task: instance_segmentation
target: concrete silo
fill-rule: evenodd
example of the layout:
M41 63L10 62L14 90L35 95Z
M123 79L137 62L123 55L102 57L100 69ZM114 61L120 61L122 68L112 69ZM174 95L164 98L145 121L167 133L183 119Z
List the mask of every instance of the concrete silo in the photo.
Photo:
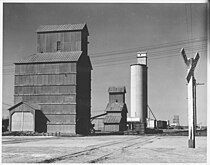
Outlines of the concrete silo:
M145 132L146 125L147 111L147 54L144 52L138 52L137 55L137 64L132 64L131 67L131 119L134 118L138 120L135 120L135 124L134 128L137 132L138 130L140 134L144 134Z

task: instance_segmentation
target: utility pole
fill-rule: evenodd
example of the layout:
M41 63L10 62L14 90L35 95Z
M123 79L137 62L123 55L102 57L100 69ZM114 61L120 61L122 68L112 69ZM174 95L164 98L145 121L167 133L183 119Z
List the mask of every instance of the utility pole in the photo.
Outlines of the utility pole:
M198 51L196 54L194 58L187 58L186 54L184 50L184 48L182 48L180 53L181 53L182 56L186 65L187 65L188 69L186 77L187 81L188 91L188 128L188 147L191 148L195 148L195 140L196 120L196 80L194 76L194 71L198 61L200 57Z
M195 87L194 88L195 92L194 90L195 94L195 101L194 99L195 105L195 113L194 111L195 115L194 118L195 116L195 128L197 128L197 114L196 101L197 97L196 99L196 94L197 86L200 85L204 85L204 83L196 83L195 81ZM196 129L195 130L196 132Z

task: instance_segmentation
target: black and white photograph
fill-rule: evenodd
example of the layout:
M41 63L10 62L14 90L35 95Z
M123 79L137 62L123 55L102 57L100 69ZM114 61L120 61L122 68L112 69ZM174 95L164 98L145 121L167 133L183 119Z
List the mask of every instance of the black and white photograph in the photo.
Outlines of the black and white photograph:
M45 1L41 2L9 1L4 0L1 4L2 10L2 51L1 76L2 100L1 163L126 163L208 163L209 159L207 155L209 135L209 103L209 66L210 62L209 47L210 38L209 33L209 1L179 1L171 3L149 2L97 2Z

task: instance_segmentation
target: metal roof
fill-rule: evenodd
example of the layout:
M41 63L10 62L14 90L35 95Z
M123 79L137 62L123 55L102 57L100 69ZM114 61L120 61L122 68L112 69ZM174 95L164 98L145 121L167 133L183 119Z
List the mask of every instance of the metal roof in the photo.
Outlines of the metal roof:
M85 23L81 24L73 24L57 25L42 25L38 28L36 32L38 33L41 32L49 32L64 31L68 31L79 30L83 30L86 25Z
M122 111L123 107L124 107L124 103L120 103L116 102L110 104L109 102L106 108L106 111Z
M22 102L17 103L8 109L9 110L11 110L23 104L24 104L30 107L34 110L40 110L40 106L37 104L30 103L21 101Z
M104 119L104 123L120 123L121 119L121 117L119 116L106 116Z
M72 52L62 52L46 53L39 53L32 55L20 60L20 61L14 63L35 63L52 62L74 62L78 61L82 53L82 51L74 51Z
M108 92L111 93L126 93L126 89L125 86L121 86L123 87L109 87Z

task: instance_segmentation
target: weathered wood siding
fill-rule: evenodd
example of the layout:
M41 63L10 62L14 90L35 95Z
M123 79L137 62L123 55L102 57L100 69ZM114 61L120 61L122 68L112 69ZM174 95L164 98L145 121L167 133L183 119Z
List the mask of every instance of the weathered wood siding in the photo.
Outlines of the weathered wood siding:
M104 130L108 132L118 132L120 129L120 125L118 124L104 124Z
M48 114L75 114L76 116L76 104L40 104L41 108L43 112L43 113L47 115ZM58 110L59 108L59 112Z
M82 42L82 38L81 31L72 31L70 32L55 32L51 33L47 32L43 33L38 33L37 36L37 52L40 53L53 52L57 52L57 42L60 42L61 52L80 51L81 51Z
M109 96L109 102L111 103L116 102L117 99L117 102L124 103L125 101L125 95L122 93L117 94L113 93L110 93Z
M104 121L103 123L104 119L105 118L97 118L95 119L94 119L91 123L95 125L94 128L96 131L104 131Z
M52 132L53 133L57 132L64 133L69 133L76 134L76 126L74 125L59 125L55 124L49 125L48 123L47 128L47 132Z
M15 91L14 100L16 104L21 101L31 103L35 103L39 104L42 111L47 119L47 128L46 128L49 133L49 129L54 132L59 128L61 128L63 132L70 132L70 130L64 130L69 129L76 128L71 126L76 124L76 88L77 80L76 75L77 67L76 63L71 62L69 63L49 63L27 64L17 64L15 71ZM63 128L62 125L66 125ZM48 127L48 125L53 125L51 126Z
M38 74L54 74L71 73L76 73L76 63L72 62L70 63L66 63L62 62L64 63L50 63L28 64L16 64L15 69L15 75L19 75Z
M49 114L51 115L45 115L48 120L47 124L56 124L60 125L65 124L74 124L75 126L76 122L76 115L62 114L55 114L57 115L53 114Z

